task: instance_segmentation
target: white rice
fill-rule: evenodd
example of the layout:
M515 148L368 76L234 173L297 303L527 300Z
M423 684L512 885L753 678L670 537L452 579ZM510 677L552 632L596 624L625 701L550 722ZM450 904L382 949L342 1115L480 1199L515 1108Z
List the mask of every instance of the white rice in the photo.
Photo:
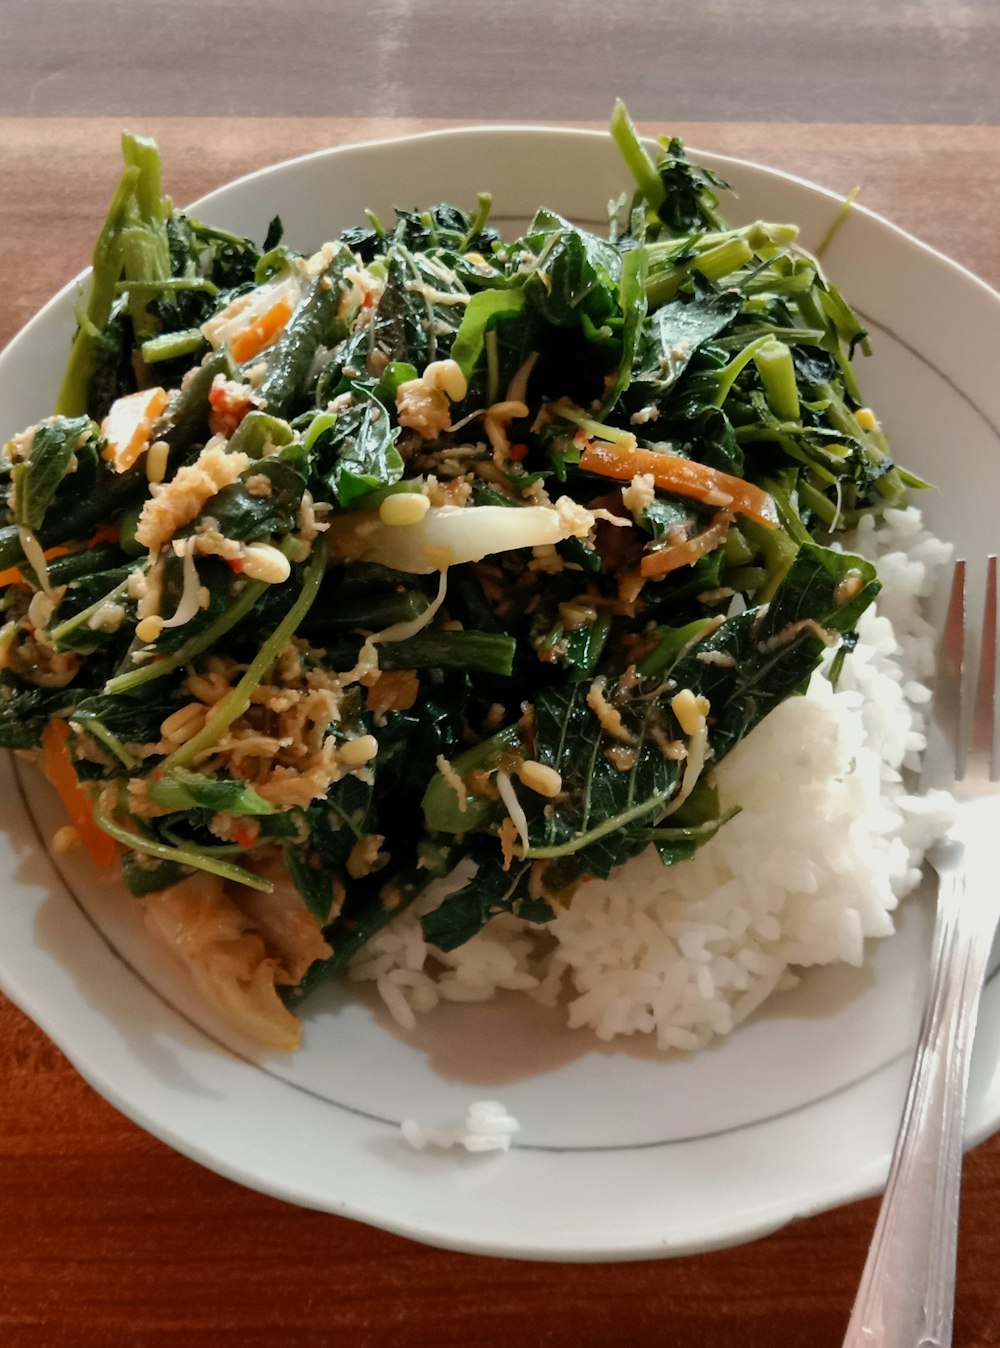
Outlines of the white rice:
M464 878L438 886L367 945L349 969L354 980L373 980L394 1018L408 1030L440 1001L486 1001L501 989L519 990L550 1004L563 1004L571 1028L588 1028L604 1041L623 1034L654 1034L661 1049L695 1050L741 1023L773 993L796 985L795 968L841 961L860 966L866 938L890 935L896 903L918 883L924 851L950 825L952 800L945 792L909 795L902 774L919 766L934 655L934 635L921 610L952 550L925 532L917 509L888 510L881 525L866 520L848 546L877 562L884 590L859 622L857 647L846 660L836 689L817 671L805 696L786 700L724 760L715 774L722 805L738 804L742 811L690 860L666 869L652 849L607 880L588 882L546 928L501 915L461 949L444 954L423 941L419 919Z
M431 1126L422 1124L412 1119L404 1120L401 1125L401 1138L416 1150L422 1150L429 1146L445 1149L460 1145L471 1153L504 1152L509 1150L513 1135L521 1128L518 1122L499 1101L477 1101L469 1106L463 1124Z

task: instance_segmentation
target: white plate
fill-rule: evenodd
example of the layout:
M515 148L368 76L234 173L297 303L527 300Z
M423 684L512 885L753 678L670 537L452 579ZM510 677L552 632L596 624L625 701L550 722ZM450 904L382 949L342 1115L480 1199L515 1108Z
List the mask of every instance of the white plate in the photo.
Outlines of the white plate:
M53 864L43 844L60 821L59 806L35 773L2 763L0 785L8 804L0 844L0 873L8 877L0 913L0 985L46 1030L99 1092L146 1129L223 1175L297 1203L351 1216L426 1242L477 1252L535 1258L612 1260L704 1250L756 1237L799 1217L875 1191L884 1183L922 997L928 922L924 906L908 904L898 937L872 948L865 970L821 969L722 1043L693 1058L656 1058L629 1041L608 1048L562 1028L555 1016L516 1003L439 1009L409 1041L349 988L327 988L308 1005L303 1050L292 1059L261 1053L226 1029L193 995L182 970L144 938L136 904L124 892L99 885L75 856ZM934 527L976 556L985 553L1000 496L1000 386L993 364L1000 343L1000 295L885 222L859 208L847 220L826 260L830 273L867 316L878 354L860 371L867 396L885 420L903 460L942 488L925 502ZM260 238L277 210L292 244L308 250L364 215L446 199L469 206L482 188L494 191L497 221L514 229L542 202L582 222L602 222L605 202L625 185L625 173L607 137L583 132L499 128L442 133L315 154L244 178L197 203L198 213L219 226ZM12 432L49 412L72 322L73 287L66 288L33 320L0 359L0 434ZM836 211L836 197L807 183L739 161L699 154L734 184L740 196L724 208L735 223L760 217L800 222L805 246L816 246ZM400 1119L458 1120L470 1100L497 1095L523 1123L517 1146L504 1158L411 1152L399 1140ZM972 1074L968 1135L976 1141L1000 1126L1000 983L987 987Z

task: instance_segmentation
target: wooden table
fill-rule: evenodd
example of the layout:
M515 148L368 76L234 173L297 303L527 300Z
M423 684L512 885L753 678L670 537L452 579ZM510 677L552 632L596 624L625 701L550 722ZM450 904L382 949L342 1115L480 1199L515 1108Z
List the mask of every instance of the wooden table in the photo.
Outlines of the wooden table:
M768 162L844 191L861 183L863 200L1000 287L1000 112L990 49L997 36L997 8L990 2L939 5L932 19L910 7L840 4L823 17L789 3L677 6L690 22L656 29L664 53L672 33L684 34L684 50L658 68L639 29L656 21L653 0L584 9L565 30L566 67L541 60L521 0L498 23L444 0L426 6L427 28L398 0L376 3L377 34L341 60L342 40L356 21L311 4L300 7L318 27L316 43L297 39L303 77L255 94L247 88L248 21L284 69L292 47L286 19L262 7L216 4L216 36L180 30L206 11L184 0L145 11L163 18L166 36L137 26L136 7L103 0L87 8L117 17L120 40L110 55L80 18L83 7L38 0L0 26L0 343L5 342L53 290L84 265L117 172L117 133L123 123L158 137L172 192L181 202L252 168L314 148L443 124L388 113L588 119L605 114L613 91L635 89L639 117L678 111L689 120L669 125L691 144ZM334 1217L298 1210L220 1179L141 1132L90 1090L38 1029L0 998L0 1343L6 1348L222 1348L415 1345L462 1348L534 1341L547 1347L822 1348L839 1345L875 1217L874 1201L858 1203L792 1226L756 1244L697 1258L597 1267L494 1261L431 1250ZM1000 1136L967 1159L960 1252L956 1344L1000 1345L997 1215L1000 1210ZM441 97L440 81L453 73L433 40L483 21L472 45L503 64L457 74L451 98ZM601 33L627 24L633 70L614 46L606 75L598 76ZM175 83L155 55L154 35L187 58ZM329 88L316 95L320 29L327 37ZM512 90L513 58L520 32L529 81ZM219 46L236 64L219 70Z

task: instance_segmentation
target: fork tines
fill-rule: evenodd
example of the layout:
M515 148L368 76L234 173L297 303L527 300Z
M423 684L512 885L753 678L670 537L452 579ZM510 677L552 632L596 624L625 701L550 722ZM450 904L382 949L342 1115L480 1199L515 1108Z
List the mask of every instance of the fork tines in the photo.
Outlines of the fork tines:
M999 780L1000 770L997 737L998 724L995 712L998 699L997 618L997 557L991 554L987 560L986 591L982 623L978 638L967 622L968 567L965 560L956 561L946 620L940 646L934 690L934 700L922 781L923 786L943 786L964 781L971 786ZM978 670L974 662L978 646Z
M987 566L987 583L980 651L978 682L974 705L968 771L977 771L993 782L1000 776L997 751L995 713L997 699L997 556L989 555Z

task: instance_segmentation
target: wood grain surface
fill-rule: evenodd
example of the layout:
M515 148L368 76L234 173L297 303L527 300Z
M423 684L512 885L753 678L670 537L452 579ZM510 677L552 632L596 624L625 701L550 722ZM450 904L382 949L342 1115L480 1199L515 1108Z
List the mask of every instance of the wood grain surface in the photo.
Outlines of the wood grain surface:
M877 1209L871 1200L800 1222L754 1244L697 1258L607 1266L531 1264L438 1252L332 1216L302 1211L235 1186L176 1154L132 1125L87 1087L58 1050L15 1008L0 999L0 1348L320 1348L333 1344L359 1348L490 1348L529 1341L553 1348L834 1348L841 1340ZM994 126L785 124L701 122L673 125L690 143L767 162L844 191L860 182L863 200L998 285L1000 249L995 219L1000 189L1000 129ZM48 295L84 265L117 172L118 116L80 120L52 117L0 119L0 342L7 340ZM169 188L181 202L250 169L310 149L431 125L384 118L160 118L130 117L132 128L156 135L164 150ZM1000 1142L997 1136L966 1159L955 1344L968 1348L1000 1344L997 1215L1000 1210Z

